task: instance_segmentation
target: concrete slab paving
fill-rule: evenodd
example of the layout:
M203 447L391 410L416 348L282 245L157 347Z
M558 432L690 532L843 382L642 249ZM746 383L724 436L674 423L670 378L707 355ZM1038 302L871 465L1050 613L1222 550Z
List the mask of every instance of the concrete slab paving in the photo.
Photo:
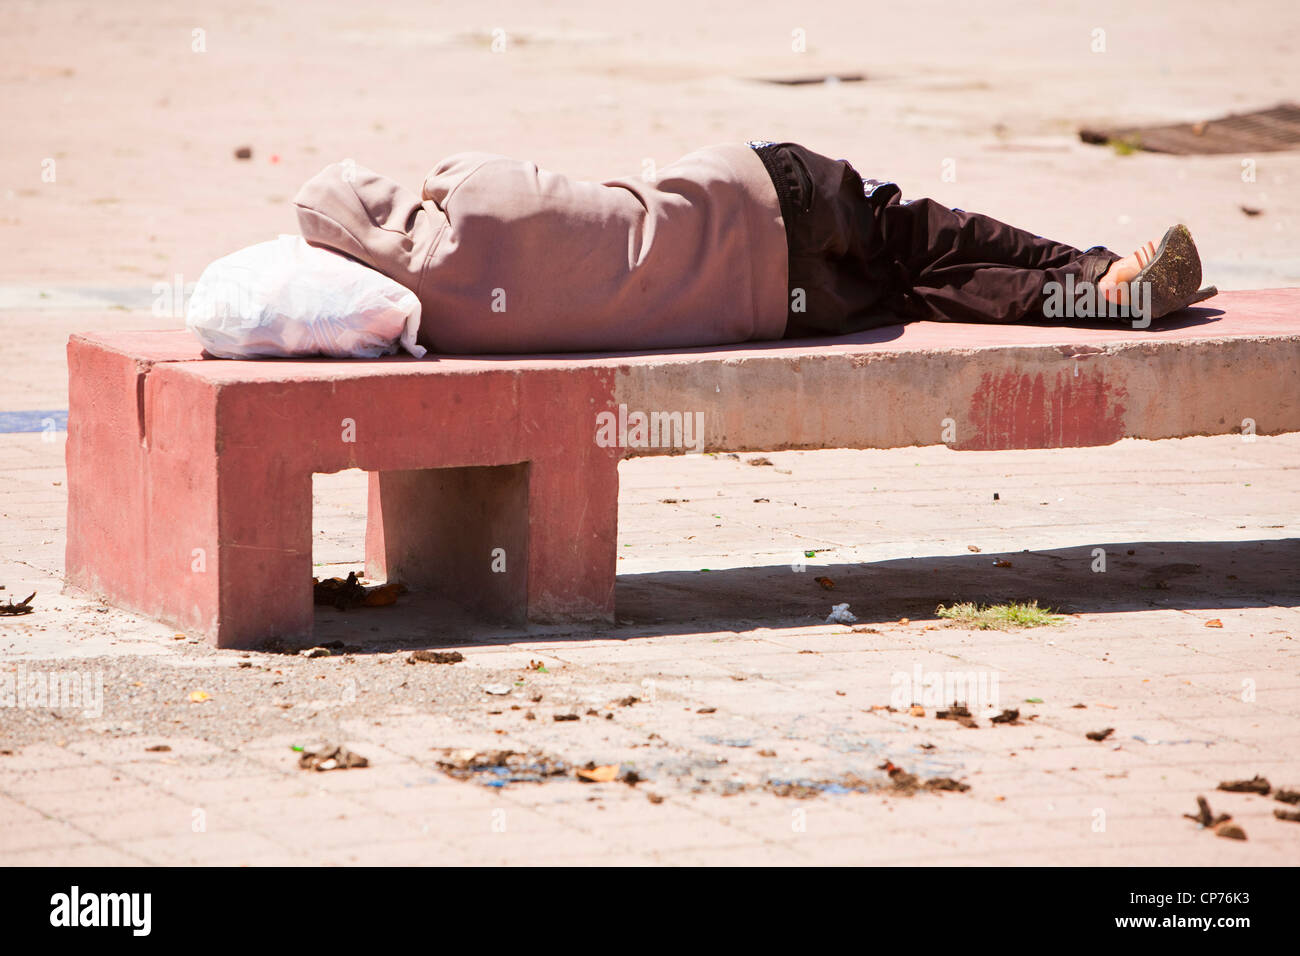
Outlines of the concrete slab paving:
M482 148L597 180L663 163L705 143L768 137L801 141L920 195L987 213L1066 242L1128 250L1184 220L1198 237L1208 280L1227 290L1300 285L1300 153L1179 158L1081 145L1076 127L1197 119L1283 100L1296 88L1300 6L1270 0L1237 17L1169 2L1025 10L1010 0L960 10L939 0L870 10L836 1L787 10L663 0L654 18L593 24L580 6L523 4L447 4L434 25L409 1L357 16L354 3L320 0L309 19L235 0L193 22L132 5L14 4L6 37L22 38L0 75L9 148L0 161L0 604L37 591L33 615L0 618L0 680L77 678L78 700L0 708L0 865L856 865L1293 865L1300 857L1300 825L1274 819L1275 799L1215 791L1218 781L1264 775L1276 786L1300 787L1300 434L1122 442L1094 449L994 452L923 448L641 459L620 465L617 620L613 627L482 628L453 606L408 593L394 608L316 613L316 638L358 649L312 660L287 652L215 651L186 634L62 590L67 498L64 451L69 334L182 327L184 290L213 258L295 228L288 197L325 164L348 156L409 184L449 152ZM620 763L643 778L636 783L580 783L572 774L500 787L453 779L437 765L447 749L538 751L575 765ZM1020 709L1020 724L974 727L887 707L918 667L926 675L997 676L997 708ZM345 471L315 479L313 567L322 575L360 566L367 476ZM1064 616L1059 626L1009 631L972 630L935 617L939 604L1034 599ZM322 774L298 769L294 748L337 741L370 758L370 767ZM1243 825L1248 841L1222 839L1184 818L1200 793ZM954 777L970 790L902 794L882 764L927 778ZM862 70L864 82L778 87L756 78ZM415 648L458 649L461 664L407 664ZM488 53L489 30L500 23L515 40L504 57ZM336 66L361 54L372 71L363 84ZM859 617L852 627L822 623L840 601ZM190 48L196 25L211 41L202 55ZM806 30L806 51L791 50L793 28ZM1109 37L1105 53L1091 50L1099 24ZM926 45L874 41L924 34ZM431 115L428 89L448 89Z
M791 516L773 522L742 482L755 470L743 457L703 456L626 462L617 625L607 628L490 628L431 613L414 596L394 608L318 613L353 651L315 660L288 653L217 651L149 622L60 591L60 494L22 501L23 519L50 539L15 532L3 566L6 591L38 590L36 614L0 620L5 675L69 674L104 690L75 709L29 705L4 711L0 787L5 862L262 864L437 863L819 864L1030 863L1294 863L1300 828L1273 818L1270 798L1215 792L1218 781L1262 774L1279 786L1300 782L1300 563L1290 491L1300 467L1300 438L1290 435L1246 441L1236 436L1045 452L774 452L765 497L789 503ZM541 751L570 763L634 767L642 782L587 784L570 775L497 787L453 779L437 766L446 749ZM889 708L900 682L918 673L997 676L996 699L974 728ZM357 567L364 525L363 474L345 473L316 480L317 560L324 569ZM1031 598L1062 613L1061 625L1017 631L971 631L935 617L939 603ZM809 514L836 513L840 540L796 571L761 535L765 526L799 537ZM370 758L370 768L322 774L297 769L294 747L336 739ZM1247 843L1219 839L1182 818L1201 793L1244 826ZM970 790L901 795L880 767L888 761L924 779L953 776ZM29 470L58 475L60 443L23 433L0 438L33 456ZM870 505L882 471L898 483L920 469L909 507ZM459 665L405 663L414 647L457 648L467 659ZM961 530L913 523L915 510L964 516ZM820 620L834 602L849 601L860 623L828 626ZM710 514L663 502L686 489L709 498ZM1060 508L1085 490L1096 498L1080 522ZM1021 710L1019 725L993 726L987 717L1003 707ZM1160 517L1136 517L1132 502L1155 495ZM1248 493L1254 514L1244 521L1230 501ZM1103 572L1092 570L1095 547L1113 555ZM976 504L994 484L1004 490L996 506ZM1115 732L1099 744L1083 736L1105 726ZM1013 529L1000 516L1021 509ZM857 777L868 792L844 790Z

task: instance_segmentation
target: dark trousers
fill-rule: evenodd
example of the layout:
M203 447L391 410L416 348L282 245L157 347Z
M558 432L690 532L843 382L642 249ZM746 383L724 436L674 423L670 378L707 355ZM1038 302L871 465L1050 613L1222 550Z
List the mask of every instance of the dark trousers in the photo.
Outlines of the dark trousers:
M928 198L902 202L898 185L863 179L846 160L833 160L793 143L754 143L755 148L773 179L785 222L788 242L790 301L786 337L848 333L917 319L998 323L1043 319L1046 282L1095 282L1118 256L1101 246L1084 251L1028 233L987 216L946 207Z

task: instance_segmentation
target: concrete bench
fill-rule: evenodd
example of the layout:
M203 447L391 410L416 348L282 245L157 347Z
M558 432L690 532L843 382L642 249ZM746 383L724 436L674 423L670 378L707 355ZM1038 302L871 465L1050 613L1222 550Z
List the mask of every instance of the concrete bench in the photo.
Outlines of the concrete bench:
M368 575L447 595L485 614L522 622L613 618L619 461L625 457L700 451L897 447L946 443L956 449L1020 449L1105 445L1126 437L1153 439L1250 431L1263 435L1300 430L1300 289L1229 293L1149 330L915 323L837 339L654 354L425 359L250 361L205 360L194 337L180 331L74 335L69 342L70 404L67 450L69 504L66 573L69 584L229 647L254 646L269 638L307 639L312 629L312 474L358 468L370 472L366 561Z

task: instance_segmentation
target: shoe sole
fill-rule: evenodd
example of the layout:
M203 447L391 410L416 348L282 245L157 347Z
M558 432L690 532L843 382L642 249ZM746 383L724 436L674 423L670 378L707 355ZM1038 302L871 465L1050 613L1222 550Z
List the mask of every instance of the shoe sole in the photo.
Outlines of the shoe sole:
M1148 283L1150 294L1147 299L1152 319L1157 319L1218 294L1215 287L1200 288L1202 269L1198 251L1186 225L1178 224L1168 229L1161 241L1152 260L1134 279L1133 283Z

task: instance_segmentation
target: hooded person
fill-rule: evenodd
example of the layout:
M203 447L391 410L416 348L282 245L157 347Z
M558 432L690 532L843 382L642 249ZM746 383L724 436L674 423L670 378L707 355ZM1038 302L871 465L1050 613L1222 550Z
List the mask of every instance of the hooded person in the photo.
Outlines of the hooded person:
M414 291L422 306L418 342L433 353L468 354L656 350L723 345L805 335L850 333L915 319L1001 323L1062 318L1092 320L1136 319L1135 328L1214 294L1213 286L1200 291L1201 263L1186 226L1171 226L1158 247L1152 242L1125 259L1098 245L1084 251L926 198L902 202L898 185L864 178L846 160L833 160L793 143L756 142L698 149L650 177L584 182L541 169L532 163L484 153L453 154L428 172L419 195L352 162L330 165L302 187L294 201L303 238L356 259ZM1055 315L1061 289L1096 289L1091 308Z
M754 150L738 145L701 149L660 170L654 179L615 179L600 184L575 180L523 162L481 153L454 154L430 170L418 196L390 180L351 163L331 165L303 186L294 201L303 238L357 259L414 291L421 304L420 345L445 354L652 350L781 338L786 324L786 238L776 190Z

